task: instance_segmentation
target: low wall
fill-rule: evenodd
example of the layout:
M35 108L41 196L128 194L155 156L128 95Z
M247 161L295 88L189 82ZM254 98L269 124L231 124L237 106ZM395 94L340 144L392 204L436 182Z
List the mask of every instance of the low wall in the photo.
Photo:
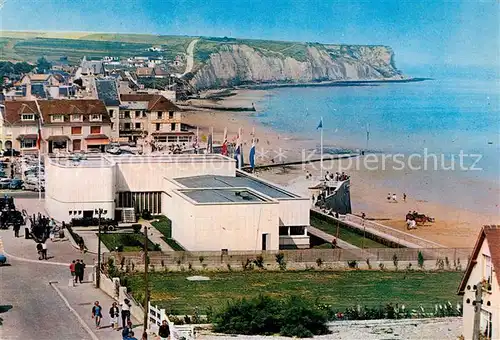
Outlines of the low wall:
M402 248L397 249L387 248L372 248L370 249L325 249L285 250L278 252L269 251L261 252L231 252L227 253L215 252L149 252L150 270L155 271L216 270L220 271L243 270L260 266L269 270L280 270L278 259L281 255L287 270L324 269L333 270L346 268L355 261L358 268L363 269L379 269L381 263L385 269L404 269L411 263L411 269L418 269L418 253L422 254L424 258L423 270L464 270L468 262L472 249L468 248L438 248L424 249ZM109 257L114 257L117 268L127 272L144 271L144 257L142 253L124 252L113 252L104 254L106 264ZM393 263L397 263L397 267Z

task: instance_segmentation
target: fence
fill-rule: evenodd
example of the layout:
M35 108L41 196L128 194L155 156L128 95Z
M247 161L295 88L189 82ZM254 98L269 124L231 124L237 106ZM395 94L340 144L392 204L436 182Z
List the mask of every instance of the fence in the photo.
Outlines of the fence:
M313 249L251 252L253 251L240 252L149 252L149 262L153 270L169 270L173 271L180 270L237 270L248 269L248 266L253 266L254 260L258 259L266 269L273 270L280 270L280 257L276 255L283 254L281 263L286 263L286 268L300 270L315 267L318 262L322 262L322 268L339 269L347 266L347 262L354 261L364 263L368 260L373 264L377 262L384 263L385 268L390 269L393 262L407 262L417 265L420 252L423 256L426 269L443 269L464 270L473 248L371 248L369 249ZM143 253L131 252L124 252L116 253L105 253L105 258L114 257L116 266L124 271L133 271L144 270L144 258Z
M168 316L165 311L165 309L161 309L156 306L153 306L149 301L148 308L149 326L149 330L153 331L154 333L158 334L159 327L163 320L166 320L169 326L170 332L170 339L175 340L185 339L188 340L195 338L194 327L193 325L174 325L174 323L169 320Z

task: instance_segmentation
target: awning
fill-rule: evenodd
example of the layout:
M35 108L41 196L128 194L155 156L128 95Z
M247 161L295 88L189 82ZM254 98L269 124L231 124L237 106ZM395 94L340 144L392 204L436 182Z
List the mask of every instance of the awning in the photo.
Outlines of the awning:
M108 145L110 143L109 139L86 139L86 144L89 145Z
M62 135L52 135L54 136L49 136L47 139L47 141L60 142L64 142L69 141L70 138L68 136Z
M15 139L20 140L36 140L38 136L36 135L38 134L21 134Z
M150 135L155 136L191 136L195 134L193 132L181 131L182 132L176 131L172 131L174 132L154 132Z
M108 136L107 136L103 134L92 134L88 135L85 139L87 140L100 139L107 139L109 140Z

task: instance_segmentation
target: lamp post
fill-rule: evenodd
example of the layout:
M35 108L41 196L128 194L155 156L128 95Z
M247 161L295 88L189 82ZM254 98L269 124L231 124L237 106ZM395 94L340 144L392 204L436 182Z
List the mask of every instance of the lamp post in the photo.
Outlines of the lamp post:
M100 284L101 264L101 216L104 210L100 208L95 210L95 213L99 214L98 215L98 257L96 277L96 288L100 288Z
M144 278L145 285L144 304L144 308L145 310L143 322L144 332L147 330L147 326L149 314L149 293L148 270L149 265L148 252L148 228L146 224L144 224L144 240L145 238L144 247L144 259L145 263Z

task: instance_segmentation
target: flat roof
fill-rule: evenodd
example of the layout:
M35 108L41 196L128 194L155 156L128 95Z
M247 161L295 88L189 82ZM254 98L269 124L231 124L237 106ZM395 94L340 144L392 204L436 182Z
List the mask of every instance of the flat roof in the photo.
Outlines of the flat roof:
M272 198L280 199L299 198L299 196L259 180L253 177L239 175L238 177L226 176L203 175L197 176L179 178L175 178L175 181L188 188L220 188L243 187L247 187Z
M85 155L80 157L75 155L74 157L66 157L68 156L60 157L49 157L49 161L53 164L65 167L86 167L90 168L109 167L115 164L105 157L101 157L100 155L95 155L89 156Z
M244 188L232 188L228 189L222 188L218 188L214 189L181 189L178 191L191 199L197 203L245 203L265 202L269 202L269 200L251 191Z

